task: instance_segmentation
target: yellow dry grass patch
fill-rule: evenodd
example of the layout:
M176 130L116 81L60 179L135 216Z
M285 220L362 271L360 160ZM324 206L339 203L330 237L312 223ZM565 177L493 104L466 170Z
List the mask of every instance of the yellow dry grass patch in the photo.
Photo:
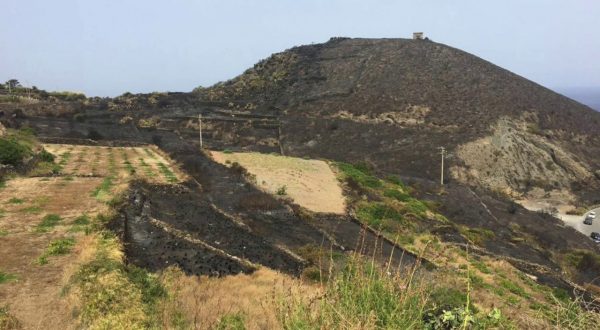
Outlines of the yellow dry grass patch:
M322 293L318 285L308 284L300 280L264 267L251 274L241 274L219 278L211 278L204 276L187 276L177 269L170 269L165 274L164 280L168 289L175 297L176 307L182 311L189 323L189 327L195 329L214 329L224 315L242 315L246 329L277 329L281 327L278 317L278 308L283 298L293 296L308 299Z
M299 158L257 153L226 153L214 151L210 153L216 161L222 164L232 163L236 162L248 170L248 172L256 176L256 185L270 193L275 194L284 186L286 195L292 198L294 202L314 212L320 212L340 214L345 213L346 205L342 190L334 173L325 161L317 160L308 160Z

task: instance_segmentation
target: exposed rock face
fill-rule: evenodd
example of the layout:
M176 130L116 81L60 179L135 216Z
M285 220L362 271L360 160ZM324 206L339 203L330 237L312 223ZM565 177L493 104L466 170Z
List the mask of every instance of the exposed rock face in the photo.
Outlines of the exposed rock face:
M529 190L534 187L541 187L547 190L559 189L563 187L568 187L574 182L582 183L595 180L594 176L588 165L580 160L576 156L553 141L542 136L538 132L527 126L526 122L503 118L494 126L493 134L456 147L456 157L461 160L463 165L455 165L451 167L452 176L465 184L472 184L512 194Z

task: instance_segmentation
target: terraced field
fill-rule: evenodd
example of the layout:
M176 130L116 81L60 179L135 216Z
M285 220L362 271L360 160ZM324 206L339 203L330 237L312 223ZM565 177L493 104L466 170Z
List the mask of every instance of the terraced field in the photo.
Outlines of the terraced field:
M139 178L155 183L171 183L178 182L185 177L179 170L174 168L169 160L153 147L149 146L139 147L116 147L82 146L59 144L45 144L44 148L59 157L60 172L66 175L85 177L110 177L121 180L126 179Z
M34 329L74 328L72 314L74 302L62 298L61 293L69 278L89 253L91 236L86 235L91 229L92 221L109 211L111 200L125 189L132 179L141 179L159 184L178 182L184 177L171 161L151 147L106 147L48 144L43 147L56 156L54 174L31 177L19 177L8 180L0 191L0 296L0 302L9 302L10 313L23 328Z

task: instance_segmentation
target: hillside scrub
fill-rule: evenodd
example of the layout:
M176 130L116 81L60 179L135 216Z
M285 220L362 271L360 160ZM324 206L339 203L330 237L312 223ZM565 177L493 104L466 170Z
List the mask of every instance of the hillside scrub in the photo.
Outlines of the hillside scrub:
M418 268L390 273L390 269L382 269L354 254L342 270L327 282L324 293L319 298L308 303L296 297L289 297L282 300L279 311L281 321L284 329L348 329L352 328L371 329L452 329L459 328L480 329L513 327L497 308L486 312L478 312L469 301L468 292L446 287L440 287L418 275Z
M391 177L387 179L378 179L366 165L354 165L337 162L336 165L340 174L339 179L346 182L352 193L359 196L351 196L351 204L358 219L376 230L382 230L387 237L393 240L400 234L409 232L413 233L421 231L422 224L418 223L420 220L429 219L433 221L445 221L444 217L431 210L428 204L411 196L412 190L395 177Z

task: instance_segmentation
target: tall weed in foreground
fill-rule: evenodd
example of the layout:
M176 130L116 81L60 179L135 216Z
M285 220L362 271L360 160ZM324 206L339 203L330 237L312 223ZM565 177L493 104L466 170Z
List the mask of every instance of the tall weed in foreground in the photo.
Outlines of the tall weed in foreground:
M435 274L421 267L419 260L411 267L406 266L396 269L386 268L380 265L373 259L369 261L359 254L353 254L347 261L344 267L325 282L322 294L311 300L290 295L280 301L278 314L283 329L444 329L505 329L514 328L513 324L502 315L501 311L495 308L488 312L479 312L473 307L470 295L471 288L469 275L465 275L466 287L448 287L437 283ZM387 265L391 265L391 256Z
M554 302L549 310L541 311L542 317L549 319L556 329L600 329L600 315L597 310L593 310L598 307L593 303L587 302L580 296L576 296L575 299L560 299L552 295Z
M423 320L426 310L430 291L421 279L416 279L417 266L408 271L401 271L391 275L385 270L378 267L372 262L366 262L358 256L352 256L342 270L327 282L323 296L308 302L293 298L285 300L281 303L279 313L282 326L286 329L371 329L379 328L386 329L401 329L424 328Z

